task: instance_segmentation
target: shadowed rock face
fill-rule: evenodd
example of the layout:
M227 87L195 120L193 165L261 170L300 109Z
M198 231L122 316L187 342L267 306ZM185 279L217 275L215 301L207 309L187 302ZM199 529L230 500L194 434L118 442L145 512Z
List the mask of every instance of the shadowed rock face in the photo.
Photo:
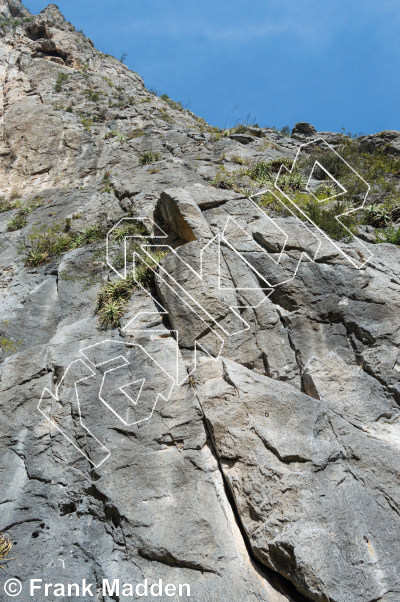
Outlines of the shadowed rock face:
M12 18L26 18L31 16L30 12L25 8L19 0L2 0L0 3L0 14L3 18L7 19Z
M24 585L20 601L30 600L28 583L31 577L54 583L86 581L101 590L103 579L138 582L190 583L192 598L199 602L265 601L396 602L400 599L399 553L400 463L400 270L398 246L364 243L374 256L360 271L342 255L357 259L357 243L320 241L296 216L272 218L245 196L245 187L232 190L217 187L221 164L234 179L238 159L252 164L281 157L294 159L301 143L318 135L310 124L299 123L293 138L259 127L225 137L179 105L146 91L142 78L113 57L101 53L51 5L34 17L17 0L0 2L0 14L9 21L0 29L1 195L0 232L0 531L11 533L14 560L4 563L4 578L18 577ZM117 278L106 262L104 234L123 219L147 226L155 222L165 235L155 234L151 242L173 248L161 261L150 289L138 287L125 302L124 312L115 326L104 329L94 312L97 296L107 280ZM37 239L52 241L65 237L77 242L45 257L38 267L26 260ZM341 136L326 131L321 137L336 145ZM387 131L383 142L395 145L396 136ZM100 228L101 238L89 237L92 227ZM15 218L24 219L17 229L9 228ZM122 262L118 245L111 261Z

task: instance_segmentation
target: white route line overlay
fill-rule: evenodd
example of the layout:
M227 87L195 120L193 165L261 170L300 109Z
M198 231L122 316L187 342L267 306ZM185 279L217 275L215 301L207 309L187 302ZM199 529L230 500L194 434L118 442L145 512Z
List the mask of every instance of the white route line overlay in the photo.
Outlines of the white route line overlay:
M373 254L360 239L353 234L342 222L340 218L364 208L367 197L370 191L370 186L354 168L330 145L323 139L323 138L319 138L310 142L301 145L298 150L291 169L290 170L283 165L280 168L274 183L275 188L310 222L327 241L331 244L357 269L361 269L366 263L372 259ZM351 208L336 217L336 219L349 234L351 238L354 238L357 242L365 251L367 258L363 261L358 263L352 258L340 247L333 241L329 235L316 225L313 221L278 185L279 178L283 172L292 173L301 152L303 148L321 142L327 146L329 150L342 160L345 165L364 183L367 189L363 200L361 206L355 208ZM313 173L317 165L323 169L329 176L343 191L319 202L324 202L345 194L347 191L334 177L334 176L317 161L315 161L306 186L306 190L317 200L317 198L308 187ZM267 192L273 192L266 188L265 190L252 196L258 196Z
M338 219L363 208L371 187L350 164L346 162L323 138L299 146L291 170L281 165L273 185L304 217L330 243L357 269L361 269L373 256L367 247ZM107 373L130 363L121 355L95 365L84 352L92 348L108 342L113 343L118 341L107 339L79 351L95 368L120 358L124 363L104 372L98 398L125 426L131 426L148 420L152 417L159 397L168 401L174 386L181 386L197 368L197 352L199 348L215 361L220 357L225 341L188 302L182 298L166 279L170 279L177 288L189 298L193 305L197 307L229 337L249 329L250 325L243 319L237 310L245 308L256 308L265 302L276 286L295 279L303 257L314 262L317 256L322 243L321 239L303 223L309 233L318 243L316 250L312 257L303 250L292 277L275 285L271 285L233 246L226 238L226 231L230 222L249 236L233 217L228 217L224 229L206 244L200 251L200 272L195 270L177 254L170 245L157 245L163 248L168 248L199 280L203 280L203 254L211 243L216 243L218 250L218 290L249 290L269 290L269 294L259 303L253 306L229 306L230 310L244 323L244 329L230 333L187 291L159 264L157 275L199 319L205 323L210 331L221 341L221 347L216 357L211 355L198 340L194 340L194 367L180 382L179 373L179 332L175 330L130 329L132 323L141 315L169 314L161 305L142 285L135 277L135 262L137 257L156 275L155 269L150 265L135 251L132 256L132 270L134 279L140 288L160 307L160 311L139 311L122 330L130 334L148 333L158 333L175 335L176 353L176 367L173 377L140 344L130 343L130 347L135 346L139 348L171 379L172 383L167 397L158 393L149 417L128 424L106 401L102 396L103 385ZM342 213L335 218L363 248L368 256L363 262L358 264L322 230L312 220L279 186L279 178L284 171L292 173L303 147L320 142L323 143L343 161L346 165L366 186L367 190L361 206ZM43 416L90 462L97 468L112 454L93 434L85 425L82 420L77 384L93 377L96 373L82 359L71 361L53 395L49 389L45 388L37 407ZM46 392L55 400L59 401L59 390L71 366L80 362L92 373L75 381L74 385L81 427L92 437L106 454L102 461L97 464L81 449L71 439L40 407ZM251 288L221 287L221 256L220 245L221 241L231 249L268 286ZM345 194L347 190L319 161L315 161L306 185L306 191L321 203ZM109 237L120 224L129 220L142 223L150 223L162 233L155 238L167 238L167 234L149 218L133 217L121 219L107 234L106 243L106 259L109 266L120 278L127 279L127 238L136 238L145 239L145 235L137 234L124 237L124 270L122 275L110 261L109 248ZM318 199L309 187L310 181L316 166L324 171L342 191L337 194L322 200ZM285 239L277 260L273 258L264 248L253 240L255 246L277 265L280 263L289 237L261 207L255 203L253 199L268 192L274 196L278 202L282 202L271 189L267 188L248 199L259 212L270 221L282 234ZM134 405L138 404L146 379L138 379L118 388ZM124 389L128 386L142 382L135 401ZM139 247L151 261L151 255L146 249L155 245L144 244ZM298 219L295 213L288 207L286 208Z
M65 437L83 456L97 468L106 460L110 457L111 453L109 449L101 443L83 423L82 421L79 397L77 389L77 384L95 376L95 373L83 360L79 359L71 362L67 368L61 380L57 386L55 396L47 387L43 390L41 398L38 404L37 408L42 415ZM92 374L76 381L74 383L79 415L80 425L98 444L107 454L102 461L96 464L85 452L83 449L79 448L63 429L58 426L40 407L46 392L56 401L60 401L59 394L59 390L69 370L74 363L82 363Z
M186 305L223 343L223 339L204 319L198 312L200 311L219 328L227 336L233 336L247 330L251 327L237 310L245 308L257 308L264 302L272 292L274 286L239 253L227 239L224 234L229 223L232 222L249 237L248 233L233 218L229 217L222 233L219 233L204 245L200 252L200 268L198 272L189 264L181 258L179 254L169 245L157 245L160 248L168 249L173 255L201 281L203 277L203 254L212 243L217 244L218 254L218 291L234 290L239 291L253 291L266 290L270 292L261 302L253 306L229 306L229 308L244 325L242 329L234 332L228 332L199 302L195 297L180 285L178 281L159 263L157 274L154 268L146 262L145 258L135 251L132 255L132 269L133 277L138 285L153 301L157 305L162 307L160 303L147 291L135 277L136 258L142 261L153 274L160 278L167 287L175 293L182 303ZM221 282L221 255L220 246L221 240L227 246L249 267L266 286L242 287L222 287ZM126 238L146 239L146 235L136 234L124 237L124 270L123 274L112 264L109 253L109 235L123 222L127 221L140 222L145 220L155 226L154 222L149 218L134 217L130 218L123 218L107 233L107 264L120 278L127 279ZM251 201L257 211L261 213L263 217L267 217L282 234L285 239L282 250L277 261L271 257L264 248L252 239L253 243L257 250L278 264L282 255L288 236L257 204ZM139 246L144 253L151 261L151 254L146 250L155 245L143 244ZM164 238L168 236L156 225L162 234L156 238ZM163 307L161 313L169 314ZM190 299L190 304L181 294ZM319 240L311 231L310 235ZM168 281L172 281L173 287Z
M96 372L85 362L81 359L71 361L56 388L55 396L48 388L44 388L37 409L87 460L97 468L106 460L110 457L111 453L109 449L103 444L97 438L83 422L77 384L96 376ZM60 401L59 391L71 367L78 363L84 365L91 374L74 381L74 385L79 417L80 426L95 440L101 450L106 453L105 457L100 462L96 463L87 455L83 449L79 448L66 432L57 424L51 418L41 407L46 392L56 401ZM168 402L174 386L175 381L153 357L146 351L142 345L135 343L128 343L129 347L138 347L159 367L172 382L167 396L158 393L151 411L150 415L146 418L128 424L103 398L101 394L106 374L121 367L131 363L122 355L117 355L109 360L96 364L91 361L84 352L91 348L98 347L106 343L117 343L123 345L124 343L118 340L106 339L100 342L82 349L79 351L92 366L97 367L101 366L119 359L124 362L119 365L114 367L104 372L99 393L99 400L126 426L132 426L149 420L153 414L159 398L160 397ZM144 379L140 379L136 382L143 380L143 382L135 402L123 389L133 383L128 383L118 389L135 405L137 406L144 383Z

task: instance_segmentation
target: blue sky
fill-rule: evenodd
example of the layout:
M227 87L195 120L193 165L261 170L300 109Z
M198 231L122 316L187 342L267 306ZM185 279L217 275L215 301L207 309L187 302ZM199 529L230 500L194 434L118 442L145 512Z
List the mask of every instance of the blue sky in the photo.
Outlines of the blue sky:
M58 0L58 6L65 17L92 39L97 49L120 58L123 52L127 53L126 64L144 78L146 87L153 87L185 105L190 102L189 108L212 124L228 128L248 116L262 126L293 126L296 121L309 121L319 130L339 131L343 128L353 133L371 133L387 129L400 129L400 0L200 0L150 0ZM32 13L36 14L49 3L39 0L21 0Z

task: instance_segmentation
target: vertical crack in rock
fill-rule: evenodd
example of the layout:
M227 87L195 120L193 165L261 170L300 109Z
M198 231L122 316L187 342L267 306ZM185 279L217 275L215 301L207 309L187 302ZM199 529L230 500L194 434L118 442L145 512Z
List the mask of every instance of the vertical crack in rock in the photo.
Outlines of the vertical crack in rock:
M232 510L235 522L239 529L248 554L252 562L260 573L263 579L265 579L275 587L278 591L282 593L289 602L306 602L310 599L298 592L291 582L278 573L272 570L267 566L261 563L254 555L246 530L235 502L234 492L232 491L229 480L226 476L221 466L221 461L215 449L212 436L212 432L209 427L206 417L204 415L203 420L204 426L209 436L211 446L217 460L219 471L223 480L226 497Z
M196 602L261 601L396 602L400 595L398 580L400 516L400 249L392 244L375 244L375 228L360 215L356 227L372 260L359 271L339 251L358 262L361 248L356 240L323 241L315 262L298 260L315 247L315 238L300 220L275 203L255 206L247 197L262 190L258 177L263 170L274 178L282 164L291 165L302 144L323 140L358 164L374 190L371 203L387 203L379 190L382 180L395 191L400 132L389 131L355 140L330 132L317 133L310 124L299 123L290 137L268 128L248 127L246 132L218 131L168 97L149 93L140 77L115 58L102 53L51 4L38 15L31 15L18 0L0 0L0 110L1 114L0 267L0 471L2 488L0 530L9 529L16 553L5 569L25 583L38 574L51 583L61 575L94 582L100 598L103 578L137 583L149 579L190 583ZM139 273L142 286L160 300L167 314L143 290L119 279L107 262L104 236L124 217L129 225L161 224L168 237L160 241L176 250L162 258L162 265L202 307L207 320L201 320L153 275ZM199 352L197 369L186 384L159 398L150 419L132 423L133 404L116 391L144 379L151 393L164 384L156 366L174 375L178 339L178 371L193 365L194 341L202 343L215 361ZM113 362L141 345L154 361L138 376L139 361L108 374L100 360L92 376L82 381L70 366L86 371L79 350L113 341L103 360ZM178 258L197 269L203 248L222 231L229 244L221 243L223 292L216 284L217 251L208 247L201 281ZM126 239L138 230L120 230L111 241L109 263L123 270ZM310 177L310 154L298 168L314 193L327 183ZM53 395L45 416L36 409L46 389ZM127 264L129 270L138 239L132 239ZM106 449L111 453L100 466L94 459ZM225 331L223 349L212 328ZM262 302L267 281L275 291ZM398 209L392 207L390 217L397 229ZM230 311L235 306L249 327ZM105 379L106 404L99 398ZM322 164L332 155L321 153Z

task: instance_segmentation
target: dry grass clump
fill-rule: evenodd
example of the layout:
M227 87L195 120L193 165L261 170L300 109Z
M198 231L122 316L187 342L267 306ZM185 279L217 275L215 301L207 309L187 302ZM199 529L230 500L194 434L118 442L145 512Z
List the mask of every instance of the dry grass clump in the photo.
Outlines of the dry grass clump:
M0 561L5 559L8 555L10 552L12 547L12 543L8 534L0 533ZM5 568L1 565L0 564L0 568L4 569Z

